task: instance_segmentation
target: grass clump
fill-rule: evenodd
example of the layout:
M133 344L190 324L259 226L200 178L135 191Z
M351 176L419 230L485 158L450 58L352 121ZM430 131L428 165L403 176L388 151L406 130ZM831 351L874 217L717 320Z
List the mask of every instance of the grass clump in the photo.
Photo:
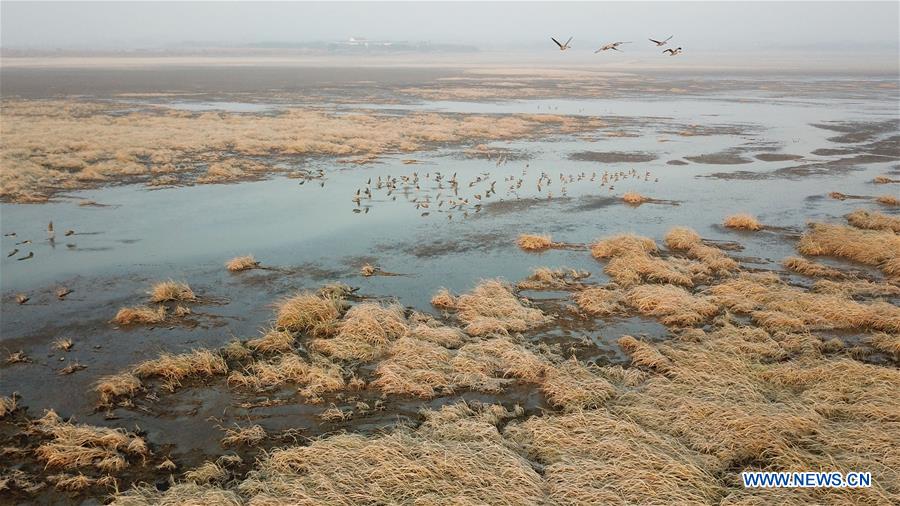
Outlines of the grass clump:
M47 467L71 470L82 468L88 468L107 473L117 472L129 466L129 458L146 458L150 452L145 441L140 437L120 429L113 429L82 424L78 425L61 419L54 411L50 410L41 418L35 421L33 427L36 432L49 436L50 440L39 445L35 450L35 454Z
M868 211L863 209L859 209L847 215L847 219L850 224L858 228L866 229L891 231L896 233L900 233L900 218L873 211Z
M622 234L597 241L591 248L592 256L596 259L608 259L604 271L609 275L621 286L627 287L644 282L657 282L675 284L685 286L693 286L694 278L708 274L708 269L704 264L676 259L664 260L656 256L657 247L652 239L632 234Z
M797 245L798 251L802 254L812 256L834 256L848 259L869 265L876 266L889 276L894 277L900 276L900 236L890 231L876 230L864 230L840 225L820 223L812 223L808 231L804 233Z
M187 283L170 280L154 284L150 292L150 300L155 303L173 301L196 301L196 296Z
M546 397L549 403L555 407L568 411L599 408L606 401L616 393L616 388L601 375L597 366L592 364L586 366L573 357L561 363L546 367L544 371L545 375L540 384L541 391Z
M160 306L155 308L147 306L136 306L134 307L126 307L119 310L114 318L114 322L120 325L153 324L160 323L166 320L166 307Z
M258 444L266 438L267 434L263 427L259 425L254 425L247 427L241 427L237 425L233 428L224 428L225 435L221 441L221 444L226 447L231 446L253 446Z
M525 307L522 303L505 283L500 280L483 280L469 293L462 295L458 298L456 307L458 319L466 324L465 333L474 336L482 336L492 334L499 334L506 335L510 332L522 332L542 325L550 321L550 317L545 315L540 309Z
M827 278L840 279L845 277L845 273L841 270L829 267L820 263L814 262L804 258L795 256L785 258L781 264L786 268L799 274L811 277L823 277Z
M649 198L642 195L636 192L627 192L622 196L622 200L628 204L633 205L639 205L650 200Z
M896 180L893 179L887 176L881 175L874 177L873 182L876 184L887 184L891 183L900 182L900 181Z
M758 220L753 216L749 214L734 214L736 215L731 215L725 218L723 225L728 228L736 229L740 230L757 231L762 229L762 226Z
M73 340L70 338L61 338L53 341L52 346L54 350L64 351L68 352L73 348L74 344Z
M413 338L437 344L446 348L456 348L460 346L465 342L467 338L466 334L456 327L437 325L420 324L411 328L408 335Z
M105 376L98 379L93 388L99 397L99 405L105 407L112 406L119 400L125 398L129 398L142 387L140 379L130 372L125 372L121 373Z
M900 334L878 333L867 338L866 337L866 342L878 351L888 354L896 361L900 361Z
M538 267L533 270L531 274L525 280L518 282L517 287L521 290L563 290L578 286L579 281L590 276L589 272L565 268L555 269L551 269L547 267Z
M342 299L334 297L324 297L308 292L301 292L278 303L277 308L276 327L293 332L307 332L316 336L331 334L341 313Z
M246 255L233 258L225 263L226 269L231 272L238 272L256 268L261 264L251 255Z
M251 349L263 353L284 353L292 351L294 346L295 338L293 334L285 330L278 330L273 328L265 332L261 337L247 341L246 346Z
M682 287L671 285L640 285L627 290L624 299L627 304L643 314L658 317L665 325L686 326L692 326L704 321L718 312L718 306L707 297L693 295Z
M199 484L192 481L175 484L163 491L158 490L155 485L142 485L116 495L112 504L119 506L147 506L170 505L203 505L242 506L244 502L237 493L223 489L215 485Z
M440 288L431 299L430 301L433 306L440 309L451 310L456 309L457 299L447 288Z
M860 303L853 300L840 293L815 293L785 284L773 274L744 274L736 278L710 288L710 292L718 303L737 313L747 314L764 328L771 330L795 331L818 329L872 329L893 332L900 331L900 308L885 302Z
M313 360L308 362L298 355L290 353L278 356L270 361L261 361L253 362L242 371L233 371L228 378L228 384L234 387L248 388L259 391L271 389L290 383L300 386L300 393L306 397L309 402L318 402L322 394L343 389L346 385L343 375L343 371L338 365L326 360Z
M892 195L883 195L879 196L875 199L877 203L889 206L900 206L900 199Z
M553 245L552 239L550 235L522 234L517 237L517 243L518 247L525 251L542 251L551 248Z
M10 396L0 396L0 419L1 419L12 413L17 409L18 405L17 395L15 393Z
M356 305L347 312L337 326L337 334L334 338L312 340L309 349L340 360L372 360L383 352L388 343L406 335L410 329L402 307L396 304L385 305L369 302Z
M190 378L206 378L226 373L228 367L223 357L214 351L203 349L199 349L180 354L163 353L159 358L145 361L134 367L133 374L140 378L149 378L153 377L161 379L165 388L172 391L180 387L183 380Z
M620 312L623 309L622 304L623 293L616 288L590 287L575 293L573 297L578 307L587 313L594 316L606 316Z
M738 263L726 255L721 249L703 244L699 235L694 230L684 227L677 227L670 230L667 234L665 239L668 247L674 250L683 251L690 257L700 261L712 271L719 273L727 273L738 269Z

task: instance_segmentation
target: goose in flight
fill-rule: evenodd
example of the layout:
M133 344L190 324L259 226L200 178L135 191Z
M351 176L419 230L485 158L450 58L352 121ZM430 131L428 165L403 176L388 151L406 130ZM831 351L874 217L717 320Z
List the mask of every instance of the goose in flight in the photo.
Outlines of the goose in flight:
M574 37L571 37L567 40L565 44L560 43L559 41L552 37L551 36L551 40L552 40L558 45L560 50L564 51L570 48L570 43L573 38Z
M608 44L605 45L601 47L594 52L595 54L601 52L601 51L614 50L619 51L618 46L623 45L621 44L631 43L629 42L624 42L618 41L620 42L615 42Z
M669 55L670 56L674 56L679 54L683 52L681 47L676 47L678 48L664 50L663 53L665 53Z
M673 36L670 35L669 37L661 41L650 38L649 40L654 43L659 47L659 46L663 46L667 44L667 43Z

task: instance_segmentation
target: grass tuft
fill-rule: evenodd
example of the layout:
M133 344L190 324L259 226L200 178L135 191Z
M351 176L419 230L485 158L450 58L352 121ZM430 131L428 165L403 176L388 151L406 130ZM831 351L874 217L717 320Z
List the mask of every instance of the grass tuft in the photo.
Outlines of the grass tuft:
M251 255L246 255L233 258L225 263L227 270L231 272L238 272L256 268L261 264Z
M761 230L762 226L758 220L753 216L749 214L734 214L736 215L731 215L725 218L723 225L728 228L743 230L756 231Z

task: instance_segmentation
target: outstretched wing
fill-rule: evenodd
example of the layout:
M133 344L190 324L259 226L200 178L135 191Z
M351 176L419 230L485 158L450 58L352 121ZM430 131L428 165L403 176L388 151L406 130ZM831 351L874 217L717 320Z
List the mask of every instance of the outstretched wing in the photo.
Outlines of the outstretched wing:
M568 46L571 41L572 41L573 37L570 36L570 37L567 41L565 45Z
M551 39L552 40L561 48L563 47L561 43L554 38L552 36Z
M658 45L662 44L661 43L660 41L650 38L648 40Z
M672 37L673 39L673 35L670 35L666 40L665 38L665 41L662 42L666 42L669 41Z

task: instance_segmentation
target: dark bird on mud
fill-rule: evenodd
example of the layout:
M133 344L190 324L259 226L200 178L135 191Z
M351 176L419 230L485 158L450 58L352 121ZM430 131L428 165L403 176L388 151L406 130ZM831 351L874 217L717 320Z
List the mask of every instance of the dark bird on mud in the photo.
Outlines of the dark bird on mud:
M679 54L683 52L681 47L676 47L678 48L664 50L663 53L665 53L669 55L670 56L674 56Z
M673 36L670 35L669 37L663 40L656 40L651 38L647 40L649 40L655 44L659 47L666 45L667 43Z
M23 241L17 242L16 245L20 245L29 244L31 243L31 240L25 240Z
M70 229L63 234L66 236L70 236L75 234L75 231Z
M556 40L555 38L551 37L551 40L556 43L561 51L564 51L570 48L571 46L569 45L573 37L571 37L567 40L565 44L563 44Z
M3 235L6 237L15 237L17 235L16 232L10 232L12 233L7 233Z
M617 47L623 44L629 43L631 42L623 42L619 41L621 42L615 42L608 44L605 45L594 51L595 54L600 52L602 51L613 50L620 51Z
M7 256L7 258L11 257L18 253L19 251L19 249L15 248L17 249L12 250Z
M21 257L17 259L18 261L25 260L32 258L33 258L34 255L33 252L29 252L27 256Z

